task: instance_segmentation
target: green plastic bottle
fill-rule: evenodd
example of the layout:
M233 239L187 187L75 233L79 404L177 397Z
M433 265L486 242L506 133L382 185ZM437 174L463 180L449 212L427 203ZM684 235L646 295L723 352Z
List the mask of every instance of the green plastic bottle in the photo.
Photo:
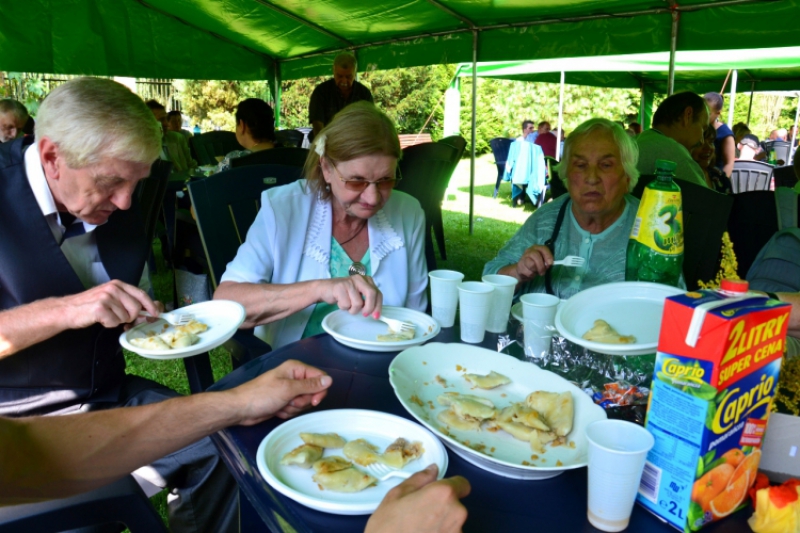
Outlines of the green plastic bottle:
M646 281L678 286L682 270L683 254L684 249L681 192L680 188L674 181L676 163L664 160L656 160L656 179L645 187L628 243L626 263L626 281Z

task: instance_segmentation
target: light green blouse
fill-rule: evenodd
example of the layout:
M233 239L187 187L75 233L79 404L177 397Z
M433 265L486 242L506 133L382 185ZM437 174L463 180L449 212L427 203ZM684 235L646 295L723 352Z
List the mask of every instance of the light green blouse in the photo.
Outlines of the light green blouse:
M331 249L330 270L331 278L344 277L349 277L349 268L353 263L353 261L337 241L332 236L331 241ZM302 338L304 338L324 332L321 325L324 318L330 313L338 309L337 304L328 304L320 301L316 305L303 333ZM360 262L366 267L366 276L372 276L371 270L370 252L369 248Z

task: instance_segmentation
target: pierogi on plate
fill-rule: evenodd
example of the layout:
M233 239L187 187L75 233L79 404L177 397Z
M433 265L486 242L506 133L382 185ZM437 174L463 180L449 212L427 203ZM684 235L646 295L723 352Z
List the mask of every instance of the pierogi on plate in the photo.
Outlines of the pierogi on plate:
M184 325L171 327L165 324L165 330L160 333L150 330L145 337L131 338L129 343L138 348L155 351L167 351L175 349L185 348L197 343L200 339L198 334L205 332L209 327L205 324L193 319Z

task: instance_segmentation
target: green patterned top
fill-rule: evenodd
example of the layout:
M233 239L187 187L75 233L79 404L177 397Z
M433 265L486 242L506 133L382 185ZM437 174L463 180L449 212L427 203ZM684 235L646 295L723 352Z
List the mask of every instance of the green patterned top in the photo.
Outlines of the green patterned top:
M331 249L330 270L331 278L344 277L349 277L349 268L353 263L353 261L337 241L332 236L331 241ZM309 337L324 332L321 325L324 318L330 313L338 309L338 305L319 302L316 305L303 333L302 338ZM369 248L360 262L366 267L366 276L371 276L370 252Z

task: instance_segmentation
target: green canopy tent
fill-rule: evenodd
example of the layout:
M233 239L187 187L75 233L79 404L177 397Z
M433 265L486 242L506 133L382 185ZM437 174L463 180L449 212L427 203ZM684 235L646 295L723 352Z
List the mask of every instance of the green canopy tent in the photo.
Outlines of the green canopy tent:
M329 74L333 55L342 50L354 50L361 70L383 69L446 63L521 60L659 52L665 50L721 50L776 43L786 46L800 46L800 34L797 30L800 0L605 0L506 0L499 2L468 0L187 0L32 0L0 3L0 70L92 75L160 78L270 80L277 108L280 104L280 80Z

